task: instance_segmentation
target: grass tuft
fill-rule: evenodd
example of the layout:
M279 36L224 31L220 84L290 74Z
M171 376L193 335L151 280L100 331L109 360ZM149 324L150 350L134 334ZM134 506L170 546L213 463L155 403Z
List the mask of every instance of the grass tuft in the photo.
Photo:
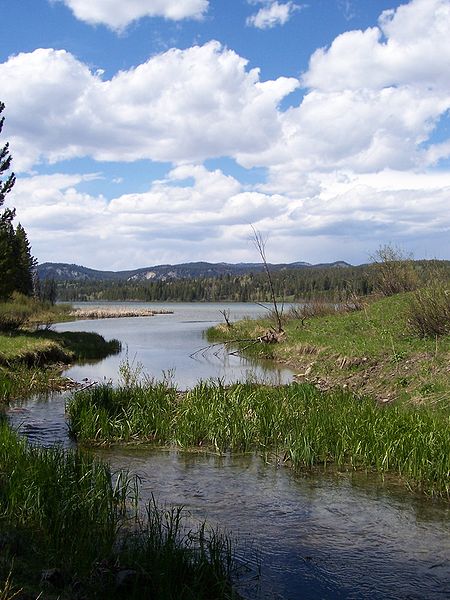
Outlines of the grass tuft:
M436 280L431 282L425 287L418 290L411 296L407 310L408 325L413 334L423 337L438 337L450 334L450 286L448 282Z
M11 600L18 589L23 588L30 598L48 593L40 577L45 570L57 570L60 597L68 598L129 599L148 597L186 600L235 598L230 585L231 572L233 567L232 552L228 538L202 524L195 528L186 528L183 509L158 507L153 500L143 516L137 513L137 481L124 472L113 474L108 465L81 451L65 451L59 448L31 447L2 421L0 425L0 582L0 598ZM121 578L124 574L129 578L124 586Z
M281 387L270 387L249 383L229 386L203 382L182 395L166 384L154 383L118 388L107 385L75 393L67 408L72 434L81 442L95 444L118 442L153 441L159 444L176 444L183 447L203 447L222 452L230 450L244 452L257 450L283 456L296 469L333 465L340 468L365 469L395 473L411 486L433 495L449 496L450 454L450 424L448 416L425 408L410 408L393 405L381 407L372 400L341 391L322 393L310 384L293 384Z

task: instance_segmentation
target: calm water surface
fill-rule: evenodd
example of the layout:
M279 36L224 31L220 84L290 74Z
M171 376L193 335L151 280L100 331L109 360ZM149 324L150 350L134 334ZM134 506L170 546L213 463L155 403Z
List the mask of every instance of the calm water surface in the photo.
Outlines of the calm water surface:
M65 373L76 380L87 378L98 381L105 379L117 380L119 366L127 356L130 363L141 363L146 373L156 378L169 373L181 389L194 386L200 379L218 379L229 382L254 378L272 383L286 383L292 379L292 372L287 369L281 369L269 364L262 365L228 353L217 346L203 352L197 352L209 345L204 338L204 332L207 328L224 321L220 311L226 309L230 311L230 320L234 321L249 316L253 318L264 313L264 309L259 305L240 303L233 304L219 303L198 304L192 303L174 303L152 304L132 303L136 307L172 310L173 314L156 315L152 317L123 318L79 321L60 324L54 327L59 331L91 331L103 335L106 339L117 338L122 342L123 348L121 354L109 357L101 362L91 365L75 365ZM99 306L99 304L83 303L73 306ZM127 305L116 304L112 306L131 306ZM111 306L109 302L100 306Z
M153 493L158 502L185 506L192 520L203 519L232 533L237 539L237 555L247 567L239 581L239 589L247 599L290 600L315 599L450 599L450 508L447 503L430 501L409 493L397 484L361 474L321 474L298 476L283 466L254 455L217 455L156 449L115 449L98 453L111 463L113 469L127 469L141 477L142 502L147 502ZM88 330L119 339L128 346L128 357L142 363L146 371L156 377L172 369L179 387L193 386L200 378L234 380L244 377L263 378L278 382L290 380L291 373L254 366L238 358L208 353L193 360L188 355L207 344L201 335L205 328L221 320L220 310L224 305L187 305L171 305L175 313L146 319L113 319L60 324L58 330ZM10 420L33 442L45 445L57 443L70 447L64 415L64 405L71 394L55 394L45 398L35 398L11 408ZM115 379L123 354L94 365L73 366L68 373L76 379ZM249 314L261 313L261 307L238 305L231 309L236 318Z

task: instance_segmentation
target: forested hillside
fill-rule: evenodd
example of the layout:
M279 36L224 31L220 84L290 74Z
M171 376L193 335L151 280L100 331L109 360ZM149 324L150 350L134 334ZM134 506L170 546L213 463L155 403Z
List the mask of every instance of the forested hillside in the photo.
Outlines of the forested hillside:
M104 300L121 301L219 301L264 302L270 301L270 290L267 276L262 272L250 273L241 276L223 275L217 277L150 281L123 280L119 281L70 281L58 282L57 287L58 299L62 301ZM369 294L374 290L375 285L373 265L362 265L355 267L313 267L274 271L272 277L277 298L286 301L298 301L315 297L322 297L339 300L355 294L361 296ZM434 269L444 270L450 274L450 261L416 261L412 264L420 279Z

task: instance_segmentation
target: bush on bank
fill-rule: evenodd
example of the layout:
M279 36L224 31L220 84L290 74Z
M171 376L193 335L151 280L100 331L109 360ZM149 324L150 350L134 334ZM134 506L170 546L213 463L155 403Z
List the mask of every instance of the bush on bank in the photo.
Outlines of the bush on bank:
M33 297L26 296L20 293L14 292L9 300L0 302L0 332L6 332L17 331L24 328L32 328L42 325L47 325L53 322L68 320L71 308L70 305L53 305L49 302L45 301L41 301Z

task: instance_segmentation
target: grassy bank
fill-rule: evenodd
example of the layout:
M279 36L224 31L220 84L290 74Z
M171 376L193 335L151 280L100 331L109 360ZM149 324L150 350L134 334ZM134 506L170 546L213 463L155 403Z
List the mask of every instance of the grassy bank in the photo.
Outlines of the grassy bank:
M389 405L382 408L373 401L344 391L322 392L309 384L293 384L281 387L267 387L255 384L239 384L228 387L203 383L182 395L166 384L148 382L116 389L107 385L76 393L68 406L71 430L78 440L87 443L103 443L145 441L191 447L211 448L217 451L260 451L281 457L296 469L333 466L340 468L363 469L396 474L408 485L433 495L449 496L450 452L450 419L440 411Z
M232 598L229 580L232 567L232 557L228 538L201 525L196 531L184 529L182 510L160 508L151 502L144 515L138 516L133 506L134 484L126 475L114 476L107 465L91 458L86 453L30 447L4 423L0 422L0 597L5 600L15 598L121 598L146 598L194 600Z
M11 331L15 331L19 329L32 330L39 326L48 325L52 323L73 320L71 316L72 307L68 304L60 304L54 305L48 302L40 301L34 298L14 293L10 300L0 302L0 331L4 332Z
M18 331L7 334L0 334L0 402L5 402L15 397L55 389L59 389L64 386L64 380L60 375L62 365L72 362L95 361L120 351L121 347L119 340L106 341L102 336L94 333L78 332L57 332L49 330L39 330L34 332Z
M245 349L245 353L261 358L271 359L292 367L299 379L313 383L323 389L338 387L348 388L360 394L367 394L383 402L402 401L414 404L424 403L448 410L450 394L450 335L421 337L412 331L409 312L412 294L400 294L380 300L364 303L360 311L307 317L303 320L293 315L284 314L284 332L278 344L251 343L233 344ZM208 330L208 340L212 342L220 341L259 338L273 325L273 321L268 319L257 321L247 320L236 323L230 328L223 325Z

